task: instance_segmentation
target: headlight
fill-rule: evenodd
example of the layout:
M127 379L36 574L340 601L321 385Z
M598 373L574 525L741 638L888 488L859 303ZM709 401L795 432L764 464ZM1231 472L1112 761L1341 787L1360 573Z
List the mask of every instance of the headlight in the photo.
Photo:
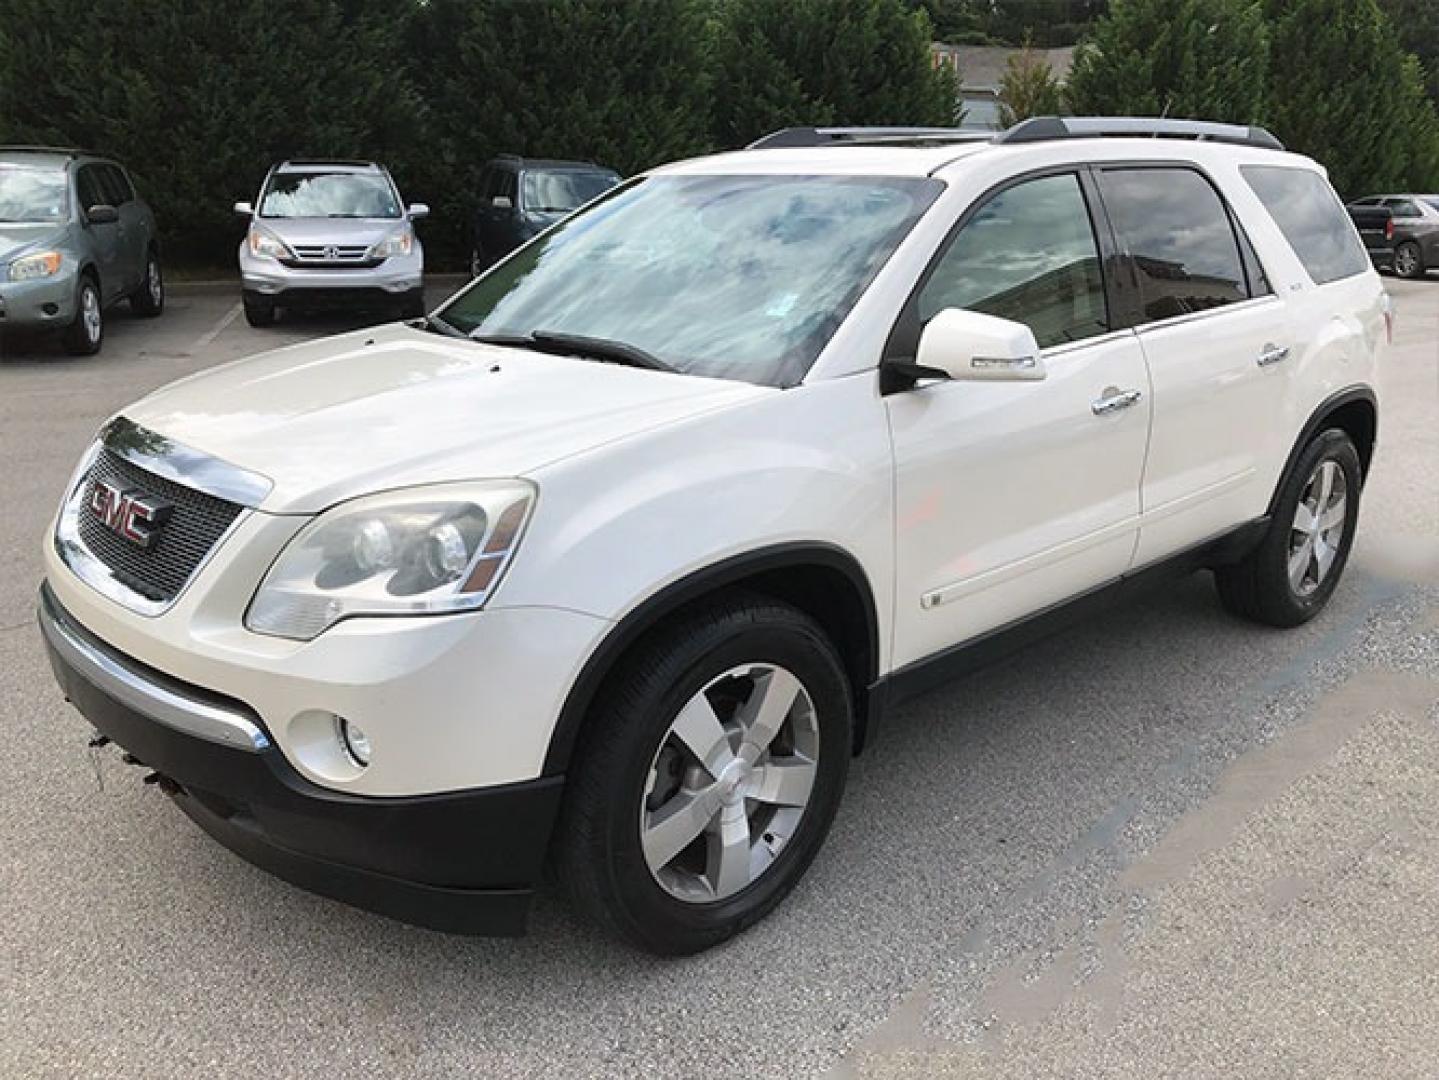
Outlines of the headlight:
M395 256L408 255L413 248L414 238L412 230L407 226L388 236L374 245L371 250L372 257L379 258L385 258Z
M449 484L403 490L354 500L319 515L288 544L264 579L246 614L246 627L260 633L308 642L340 620L354 616L419 615L479 609L499 582L522 533L537 495L534 486L525 481L508 480L471 484Z
M292 255L287 246L278 238L256 226L251 225L247 239L252 255L259 257L268 257L277 259L288 258Z
M9 277L11 281L28 280L53 276L60 268L62 261L61 253L57 251L46 251L25 256L12 262L9 269Z

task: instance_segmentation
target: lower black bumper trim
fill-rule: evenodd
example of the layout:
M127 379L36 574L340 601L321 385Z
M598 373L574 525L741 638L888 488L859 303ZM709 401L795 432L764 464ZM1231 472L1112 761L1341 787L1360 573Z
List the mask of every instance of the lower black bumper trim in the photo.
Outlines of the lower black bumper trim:
M563 791L563 777L431 795L386 798L357 796L320 787L300 775L274 746L257 753L206 740L158 722L100 689L50 645L51 666L68 699L104 736L179 788L165 785L181 809L214 838L250 862L308 890L419 926L459 933L508 935L522 933L533 887L540 875ZM64 619L70 632L85 634L87 645L141 668L89 633L64 612L47 586L41 589L40 619ZM214 695L196 686L188 691L199 698ZM172 678L170 688L185 689Z

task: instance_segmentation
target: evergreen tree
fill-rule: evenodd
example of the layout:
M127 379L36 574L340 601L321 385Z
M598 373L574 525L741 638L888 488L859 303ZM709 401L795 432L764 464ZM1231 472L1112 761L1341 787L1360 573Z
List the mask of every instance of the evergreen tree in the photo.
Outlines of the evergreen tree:
M1067 91L1075 113L1186 117L1245 123L1255 123L1264 116L1267 90L1268 34L1263 11L1256 0L1114 0L1107 14L1078 48Z
M953 122L956 104L952 72L934 67L930 54L931 29L927 16L898 0L729 0L721 10L714 49L715 107L715 142L724 147L740 146L769 131L791 125L864 124L934 125Z
M1439 149L1434 110L1424 93L1419 60L1404 52L1376 0L1268 0L1273 23L1271 121L1276 134L1294 150L1313 156L1328 167L1334 185L1345 197L1356 197L1369 191L1432 187L1439 179L1433 172Z
M1008 59L999 87L999 112L1001 125L1008 127L1035 116L1056 115L1062 110L1062 87L1046 59L1027 42L1022 50Z
M411 142L421 108L402 65L393 62L395 14L351 0L287 0L281 18L267 0L166 0L97 6L84 0L6 0L0 43L0 140L76 145L114 154L129 164L145 197L154 205L171 256L214 263L229 262L238 235L228 210L232 201L253 198L269 163L289 155L400 156Z
M1423 68L1425 85L1431 99L1439 103L1439 3L1434 0L1381 0L1381 6L1388 16L1403 47L1417 56Z

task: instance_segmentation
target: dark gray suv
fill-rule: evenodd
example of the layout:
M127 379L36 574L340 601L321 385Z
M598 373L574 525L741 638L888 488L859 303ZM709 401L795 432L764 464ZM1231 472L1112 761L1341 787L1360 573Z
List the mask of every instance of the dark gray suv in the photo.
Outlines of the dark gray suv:
M0 329L59 329L67 351L77 355L95 354L102 347L106 309L120 300L128 300L133 311L142 316L158 316L164 308L164 287L154 215L148 205L140 199L126 170L116 162L84 151L43 147L0 147Z

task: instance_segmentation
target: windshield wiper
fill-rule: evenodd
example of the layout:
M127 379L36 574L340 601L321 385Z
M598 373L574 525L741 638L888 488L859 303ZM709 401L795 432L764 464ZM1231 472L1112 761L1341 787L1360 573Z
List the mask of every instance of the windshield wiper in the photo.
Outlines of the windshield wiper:
M463 340L469 340L469 335L460 330L437 315L432 314L409 321L408 325L425 331Z
M562 355L571 355L650 370L677 373L679 369L665 361L633 345L608 339L543 330L537 330L528 335L471 333L469 339L486 344L525 348Z
M630 344L609 339L542 330L536 330L529 336L537 344L581 356L651 370L676 373L678 368L646 351Z

